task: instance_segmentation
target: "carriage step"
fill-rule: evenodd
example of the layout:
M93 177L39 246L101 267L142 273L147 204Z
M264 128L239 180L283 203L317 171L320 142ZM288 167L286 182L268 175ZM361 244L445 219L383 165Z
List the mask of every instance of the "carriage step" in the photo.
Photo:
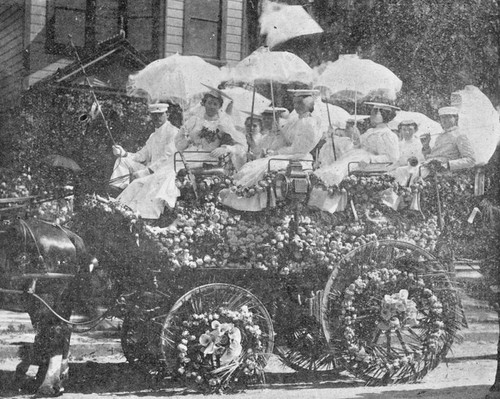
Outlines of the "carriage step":
M57 273L32 273L30 274L23 274L18 276L14 276L10 277L12 281L13 280L34 279L71 279L75 277L75 275L73 274Z

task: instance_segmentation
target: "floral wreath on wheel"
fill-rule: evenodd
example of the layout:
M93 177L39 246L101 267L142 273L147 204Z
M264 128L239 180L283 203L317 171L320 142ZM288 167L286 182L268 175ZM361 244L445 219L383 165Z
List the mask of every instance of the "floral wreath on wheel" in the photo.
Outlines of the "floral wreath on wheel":
M206 312L200 314L194 313L182 320L181 327L175 338L176 346L178 354L177 365L174 375L186 385L207 393L221 393L231 391L237 391L239 387L243 387L250 383L257 383L263 380L266 355L262 341L265 337L258 324L254 323L252 314L246 306L242 306L239 311L230 310L226 308L220 308L216 311Z
M383 268L362 274L344 290L340 308L340 339L335 341L339 355L348 370L366 380L368 384L383 384L397 382L417 381L437 365L448 349L457 329L455 308L450 312L450 308L442 303L446 298L441 294L441 299L427 286L423 279L414 274L396 269ZM436 287L442 293L443 287Z

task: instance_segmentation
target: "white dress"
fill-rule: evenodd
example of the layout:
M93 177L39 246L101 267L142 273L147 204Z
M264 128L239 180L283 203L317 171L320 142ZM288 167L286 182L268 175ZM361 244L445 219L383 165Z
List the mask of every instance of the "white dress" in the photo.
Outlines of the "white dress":
M204 161L219 161L208 153L221 146L226 145L232 145L235 150L231 157L234 166L237 170L241 167L245 160L247 145L246 136L241 132L237 131L231 119L228 115L221 111L213 117L206 116L203 108L203 112L193 114L183 125L180 129L175 139L175 145L179 151L185 152L185 158L188 162L188 167L201 167ZM176 169L182 169L182 164L178 163Z
M150 135L144 146L138 151L134 153L127 153L127 157L120 157L116 159L110 181L110 185L123 189L130 183L130 176L134 173L148 168L154 171L166 165L169 161L169 159L175 150L175 147L173 139L177 133L177 129L167 121Z
M349 170L353 170L358 162L376 163L395 162L399 159L399 145L397 135L384 124L379 124L377 127L368 129L361 137L361 148L355 148L345 153L342 158L326 166L322 166L314 172L318 177L328 185L337 185L348 175Z
M153 133L145 146L140 152L133 154L134 158L138 158L137 154L141 154L142 157L154 160L148 164L150 169L155 173L136 179L131 182L117 198L118 201L129 208L143 218L152 219L156 219L160 217L166 205L172 206L175 205L175 200L178 196L179 192L175 184L175 176L170 172L173 168L173 155L176 151L174 143L174 138L179 130L172 125L168 121ZM167 183L169 190L163 189Z
M312 157L310 153L316 146L321 137L321 132L319 128L319 121L309 113L305 113L298 118L289 121L283 128L282 137L286 142L290 144L277 149L274 154L250 162L244 165L234 177L234 181L236 186L250 187L258 183L263 177L268 169L274 170L285 169L291 159L305 160L312 161ZM220 196L221 203L234 209L246 211L259 211L263 209L267 206L268 199L267 192L258 192L253 196L249 198L239 197L237 194L226 189L221 191ZM313 162L302 162L304 168L311 168ZM268 162L273 159L281 159L276 161Z
M277 170L286 168L289 159L312 160L310 152L315 148L321 137L321 133L318 120L309 113L305 113L296 119L291 121L284 126L282 135L289 144L280 148L276 149L274 154L245 164L241 169L234 177L235 184L244 187L249 187L256 184L261 180L268 169ZM309 162L304 162L304 166L310 168L312 164ZM272 158L284 160L269 163Z

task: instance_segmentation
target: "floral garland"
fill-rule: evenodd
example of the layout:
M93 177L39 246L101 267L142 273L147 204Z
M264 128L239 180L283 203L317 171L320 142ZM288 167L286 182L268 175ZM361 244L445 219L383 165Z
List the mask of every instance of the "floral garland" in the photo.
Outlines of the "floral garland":
M188 386L195 385L198 390L213 393L221 393L227 391L233 391L252 382L260 382L263 377L263 368L265 367L264 348L261 340L262 332L258 324L253 321L253 315L246 306L242 306L240 310L236 311L225 308L220 308L216 311L199 314L193 313L186 319L182 321L174 339L178 353L177 368L174 372L175 376L184 382Z
M426 285L422 278L418 278L413 274L394 269L383 268L374 270L360 276L344 290L340 308L340 333L343 338L337 343L340 354L347 368L357 375L367 379L369 383L414 381L422 377L431 369L436 366L443 351L447 351L447 344L444 339L447 334L446 319L441 301Z

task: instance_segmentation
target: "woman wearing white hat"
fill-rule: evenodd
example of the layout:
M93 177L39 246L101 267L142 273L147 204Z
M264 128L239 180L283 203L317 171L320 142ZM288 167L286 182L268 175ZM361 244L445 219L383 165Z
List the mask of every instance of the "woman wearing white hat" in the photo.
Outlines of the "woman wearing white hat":
M474 166L476 160L474 150L466 134L458 128L459 110L455 107L441 107L438 111L441 126L443 127L444 132L438 136L432 149L430 146L430 136L424 136L422 141L424 146L423 151L428 165L437 163L441 166L452 171L470 168Z
M341 159L325 167L321 167L317 170L314 173L328 185L337 185L347 176L350 163L358 163L360 168L366 167L366 163L392 163L397 161L399 157L399 145L397 136L387 125L396 115L397 107L388 104L367 102L366 104L373 106L370 116L370 123L372 127L360 136L360 148L356 148L344 154Z
M186 160L200 160L200 165L192 164L191 166L201 166L204 160L206 162L207 158L216 161L222 156L230 155L234 168L239 169L245 161L245 156L247 148L246 137L242 132L237 131L229 115L221 111L223 103L223 96L225 96L221 90L211 88L211 90L205 94L201 102L204 109L199 113L195 113L187 119L180 129L175 139L177 150L182 152L187 151L192 153L186 154ZM200 154L195 154L191 152L200 152ZM210 151L210 155L205 153Z
M149 137L144 146L138 151L134 153L128 152L120 145L114 145L112 148L113 154L117 157L110 180L110 186L120 189L126 188L130 182L135 178L147 176L160 167L164 165L175 150L173 138L177 132L176 128L168 122L168 113L169 105L162 103L152 104L148 107L155 130Z
M133 180L125 188L117 198L119 202L127 206L143 218L150 219L158 219L162 213L166 205L171 203L179 195L176 186L174 191L161 192L161 188L164 183L166 174L173 169L173 156L175 152L174 138L179 130L168 121L168 104L153 104L149 107L156 130L151 135L142 149L135 153L128 153L120 146L114 146L113 151L118 157L119 167L115 169L114 174L119 173L123 174L125 170L132 174Z
M313 91L300 90L299 94L295 93L294 100L294 108L298 115L297 119L291 119L283 127L282 134L285 139L282 146L267 150L267 157L248 163L234 176L236 184L246 187L256 184L262 178L268 167L270 157L278 158L301 159L312 159L310 152L314 148L321 138L320 121L311 115L314 108ZM276 162L274 168L284 168L289 162Z
M283 136L286 142L284 146L268 152L268 156L246 163L234 177L236 186L249 187L258 184L265 174L269 167L274 170L286 168L290 160L296 159L301 160L313 160L310 152L314 149L321 138L320 122L318 118L312 116L311 113L314 109L314 102L313 95L317 92L313 90L288 90L294 92L294 108L298 116L294 118L289 118L282 130ZM250 198L242 198L226 189L220 193L221 200L224 205L240 210L253 211L259 211L267 206L267 192L257 192ZM304 162L304 167L311 167L312 162ZM280 160L275 162L268 162L274 158Z

